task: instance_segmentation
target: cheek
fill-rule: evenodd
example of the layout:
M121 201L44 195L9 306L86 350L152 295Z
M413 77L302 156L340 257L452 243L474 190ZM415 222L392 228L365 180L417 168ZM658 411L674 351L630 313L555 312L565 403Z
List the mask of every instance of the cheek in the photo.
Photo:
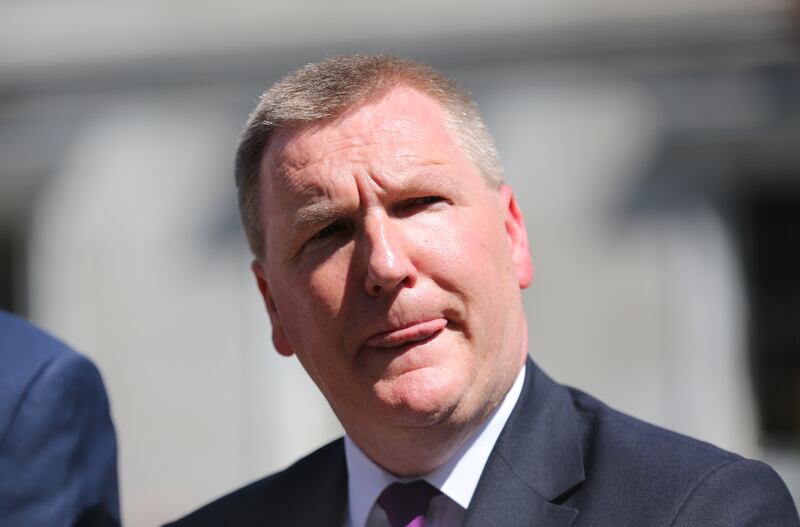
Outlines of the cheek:
M326 261L318 265L298 282L308 284L306 293L309 301L311 311L317 316L323 315L334 318L339 315L345 302L348 288L352 287L351 280L348 276L352 254L350 249L343 249L330 256ZM292 294L299 295L299 289Z
M424 271L443 289L455 295L460 299L463 328L468 338L480 341L482 347L490 348L490 343L482 341L490 335L497 334L504 323L515 281L508 243L504 228L496 217L474 216L464 214L442 226L438 227L427 239L422 251Z
M431 222L423 232L418 243L421 259L420 266L440 278L452 283L460 288L476 286L486 280L493 281L498 278L497 272L506 265L501 263L507 250L503 232L499 231L494 218L476 218L467 213L460 213L447 217L437 218L436 222Z

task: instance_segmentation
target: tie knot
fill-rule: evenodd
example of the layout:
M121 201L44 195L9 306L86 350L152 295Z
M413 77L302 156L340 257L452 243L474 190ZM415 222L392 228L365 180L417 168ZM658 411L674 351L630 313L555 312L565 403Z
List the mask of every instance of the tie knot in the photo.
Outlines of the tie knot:
M425 527L425 517L431 499L441 492L424 480L417 480L409 483L394 483L386 487L377 501L380 506L386 513L391 527Z

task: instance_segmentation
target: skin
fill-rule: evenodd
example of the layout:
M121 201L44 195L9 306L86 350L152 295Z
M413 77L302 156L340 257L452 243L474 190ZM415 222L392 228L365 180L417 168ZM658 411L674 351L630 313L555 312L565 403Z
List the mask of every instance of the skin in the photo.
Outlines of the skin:
M425 474L442 465L487 418L509 390L527 355L527 330L519 291L530 284L533 272L523 218L509 186L490 189L445 127L443 110L433 99L409 87L397 86L378 100L365 104L336 119L301 128L280 130L264 151L260 177L266 253L251 265L272 322L274 347L283 355L295 354L328 401L349 435L372 460L397 475Z

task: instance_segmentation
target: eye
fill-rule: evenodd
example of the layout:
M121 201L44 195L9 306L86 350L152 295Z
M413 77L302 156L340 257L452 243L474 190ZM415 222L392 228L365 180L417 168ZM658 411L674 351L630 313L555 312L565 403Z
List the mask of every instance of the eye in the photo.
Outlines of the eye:
M424 196L426 197L418 198L416 201L421 205L427 205L440 202L445 200L440 196Z
M345 225L338 223L332 223L322 229L312 236L309 240L310 241L322 239L329 237L337 233L345 228Z
M407 212L411 212L418 208L423 208L427 207L441 203L447 202L446 198L440 196L432 195L412 199L407 201L403 205L403 210Z

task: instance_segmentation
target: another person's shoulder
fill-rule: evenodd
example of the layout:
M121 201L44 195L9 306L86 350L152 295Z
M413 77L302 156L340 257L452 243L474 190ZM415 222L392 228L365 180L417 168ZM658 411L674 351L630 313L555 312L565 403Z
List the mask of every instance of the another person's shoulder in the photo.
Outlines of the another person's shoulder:
M0 361L5 367L1 371L8 371L10 367L21 368L25 367L34 371L39 367L61 356L77 355L74 351L60 341L21 318L0 310ZM14 375L19 376L19 371Z
M305 522L303 518L313 514L320 514L319 507L327 506L336 509L340 507L346 495L347 482L343 440L340 438L320 448L284 470L247 485L210 503L165 527L191 527L226 525L246 526L251 525L263 525L267 518L273 525L295 525L314 524ZM332 510L330 514L339 514L340 510Z
M100 373L90 360L43 331L15 316L0 312L0 472L14 474L14 478L0 478L0 525L44 525L69 524L116 525L119 521L115 435L107 398Z
M0 431L5 430L18 415L24 400L40 411L49 401L58 402L63 411L66 397L94 401L93 405L105 410L107 406L105 392L100 374L91 361L54 337L24 320L13 315L0 311Z
M710 521L714 524L738 525L753 521L760 525L797 525L797 513L787 488L776 472L766 464L729 452L708 443L673 432L642 421L612 409L596 399L578 390L569 389L576 409L583 420L586 479L584 487L605 490L603 500L606 506L617 501L647 511L653 518L662 514L676 525L700 525ZM794 523L784 523L791 518Z

